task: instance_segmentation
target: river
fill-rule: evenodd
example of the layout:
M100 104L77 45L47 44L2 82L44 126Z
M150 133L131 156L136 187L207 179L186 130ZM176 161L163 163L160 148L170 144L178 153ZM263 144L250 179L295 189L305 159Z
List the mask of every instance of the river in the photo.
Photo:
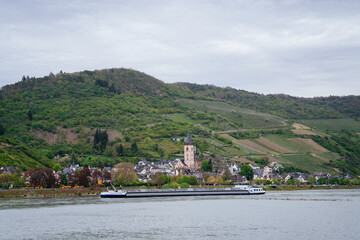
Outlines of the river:
M360 239L360 229L358 225L360 218L360 190L312 190L310 191L298 191L268 192L264 195L258 196L231 196L173 197L138 199L102 199L95 197L54 198L46 199L0 199L0 239L224 239Z

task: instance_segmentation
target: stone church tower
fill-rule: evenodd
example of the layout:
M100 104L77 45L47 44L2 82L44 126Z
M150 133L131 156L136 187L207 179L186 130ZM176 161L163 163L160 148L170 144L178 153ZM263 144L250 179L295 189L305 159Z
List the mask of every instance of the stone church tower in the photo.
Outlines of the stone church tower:
M191 170L195 169L195 152L194 145L191 141L191 140L190 136L189 131L184 145L184 162L189 168Z

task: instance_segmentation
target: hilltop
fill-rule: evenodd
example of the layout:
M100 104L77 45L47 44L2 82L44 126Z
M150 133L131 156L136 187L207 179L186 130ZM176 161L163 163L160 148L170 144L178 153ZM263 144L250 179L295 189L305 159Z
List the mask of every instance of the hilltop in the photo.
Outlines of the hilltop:
M64 154L76 156L79 163L99 166L112 165L120 161L137 161L142 158L156 161L165 158L179 157L182 153L182 139L190 129L202 156L208 155L213 156L217 155L244 162L278 161L288 166L311 172L317 171L344 172L358 173L360 155L352 154L351 145L360 142L357 134L360 130L360 96L309 98L300 98L283 95L263 95L236 89L186 83L167 84L147 74L128 69L107 69L102 70L52 74L41 78L24 77L16 84L4 86L0 93L0 119L7 138L32 150L36 156L42 156L47 159L39 163L43 166L67 165L72 160ZM14 154L5 161L0 159L0 165L18 165L25 169L37 166L36 162L20 165L21 156ZM108 132L108 143L104 146L94 140L96 129ZM334 142L342 147L335 149Z

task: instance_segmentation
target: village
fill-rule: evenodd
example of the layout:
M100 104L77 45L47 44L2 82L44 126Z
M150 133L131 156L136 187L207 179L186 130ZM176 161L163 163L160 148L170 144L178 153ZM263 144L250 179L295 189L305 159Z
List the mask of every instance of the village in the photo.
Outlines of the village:
M143 159L139 161L136 165L125 163L120 163L112 167L105 167L101 169L96 167L86 166L81 166L73 161L70 166L58 171L42 169L23 172L19 167L2 167L0 170L0 186L4 188L10 188L18 186L25 186L29 188L44 187L63 187L106 186L111 183L119 185L130 186L144 186L155 185L160 186L175 179L176 182L180 183L182 177L187 176L183 179L194 179L187 184L191 185L226 185L243 184L270 185L293 185L316 184L320 185L329 184L341 184L346 185L353 184L358 185L358 180L347 174L342 176L337 175L333 176L329 173L317 172L311 174L299 172L284 172L283 165L275 161L269 163L265 166L261 167L255 163L249 163L247 164L231 161L224 157L218 156L204 156L204 160L200 160L196 147L192 142L189 131L184 143L184 158L178 158L170 160L150 161ZM250 170L250 173L242 173L242 169L245 165ZM123 175L129 175L133 174L131 179L126 179ZM165 179L158 176L166 176L169 180L158 180ZM18 180L14 181L14 176L18 176ZM126 169L122 166L127 164ZM125 179L119 180L120 176Z

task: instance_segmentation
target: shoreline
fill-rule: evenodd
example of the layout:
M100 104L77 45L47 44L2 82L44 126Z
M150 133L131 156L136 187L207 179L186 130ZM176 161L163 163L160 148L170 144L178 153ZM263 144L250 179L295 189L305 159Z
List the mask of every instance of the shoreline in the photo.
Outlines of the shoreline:
M260 186L262 187L267 191L291 191L310 190L331 190L350 189L360 189L360 185L324 185L317 185L311 186L313 185L305 186L299 186L285 185L287 186L281 185L277 185L275 186Z
M77 189L22 189L4 190L0 190L0 199L17 198L25 198L29 199L36 198L46 198L69 197L95 197L100 196L100 193L107 190L106 188L85 188ZM290 191L313 190L330 190L353 189L360 189L360 185L351 186L345 185L338 185L334 186L260 186L269 192L276 191ZM128 188L131 189L139 189L137 188Z

